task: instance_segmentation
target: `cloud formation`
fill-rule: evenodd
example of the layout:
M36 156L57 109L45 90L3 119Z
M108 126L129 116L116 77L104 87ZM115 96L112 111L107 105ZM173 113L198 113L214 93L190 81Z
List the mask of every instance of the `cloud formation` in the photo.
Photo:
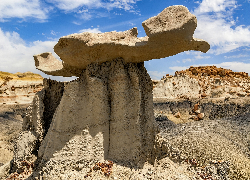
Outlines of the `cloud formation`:
M58 8L65 11L74 11L79 9L80 8L86 8L85 11L86 9L97 8L104 8L110 10L114 8L125 9L123 10L129 11L135 8L134 7L133 5L140 0L73 0L75 1L69 0L45 0L48 2L53 4ZM84 9L82 10L84 11Z
M50 13L54 12L51 10L58 9L67 12L73 12L79 14L79 18L87 20L93 18L95 14L101 16L99 12L92 12L91 9L98 9L100 8L110 10L117 8L118 9L122 9L126 11L134 12L134 6L138 0L73 0L75 1L69 0L44 0L46 1L38 0L1 0L0 9L0 22L6 21L11 18L19 18L25 20L28 18L32 18L41 21L48 19Z
M211 46L211 50L209 52L216 55L226 53L237 49L244 46L250 46L250 28L243 25L236 25L236 22L233 16L234 11L237 7L237 2L234 0L203 0L199 5L193 12L197 17L198 21L198 25L196 30L194 36L198 38L202 38L209 42Z
M13 72L11 73L20 72L25 72L27 71L38 72L35 67L34 58L33 60L33 55L38 54L42 52L53 52L53 47L56 43L56 41L35 41L28 45L25 42L20 36L17 32L4 32L0 27L0 55L1 53L0 62L0 71Z
M159 80L160 79L168 73L165 71L161 72L157 71L148 71L149 74L152 80Z
M42 21L48 18L48 13L51 8L48 8L42 7L40 0L1 0L0 9L0 22L3 22L9 19L10 18L19 18L23 19L28 18L34 18L38 20Z
M88 8L98 8L102 6L102 1L100 0L45 0L48 2L52 4L58 8L59 9L66 11L73 11L78 9L79 8L84 6Z
M199 7L195 10L197 14L198 13L217 12L221 12L225 11L230 8L234 8L238 7L236 5L236 1L234 0L204 0L200 3Z
M81 33L86 32L95 33L103 33L98 29L100 28L91 28L93 29L89 28L87 29L83 29L78 32Z

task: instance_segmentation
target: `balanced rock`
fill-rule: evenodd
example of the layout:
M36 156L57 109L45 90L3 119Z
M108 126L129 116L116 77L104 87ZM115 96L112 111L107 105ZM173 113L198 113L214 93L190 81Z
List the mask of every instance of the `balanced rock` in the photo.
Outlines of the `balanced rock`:
M155 138L157 130L155 123L153 109L153 97L152 92L153 84L144 66L144 61L170 56L187 50L199 50L205 53L209 48L209 44L202 40L193 39L193 34L196 27L196 18L183 6L173 6L166 9L157 16L142 22L147 36L142 38L137 38L137 29L135 28L124 32L90 33L75 34L63 37L59 41L54 48L55 52L59 55L63 62L53 57L51 53L45 53L34 56L36 68L48 74L62 76L69 76L76 75L78 79L64 84L56 82L52 83L45 79L45 88L34 101L32 111L26 115L24 129L26 136L20 137L21 140L28 136L30 140L25 142L31 152L25 154L19 140L17 144L16 156L14 162L17 172L20 168L20 161L30 159L31 156L36 158L36 165L31 178L48 179L69 179L68 174L75 174L78 179L83 179L91 167L98 162L110 160L123 166L139 168L143 167L145 163L153 163L156 157L155 150Z
M61 76L80 76L81 70L86 68L90 63L101 63L112 60L119 57L123 58L125 63L137 63L155 59L163 58L177 54L184 51L195 50L203 52L207 52L210 47L207 42L199 39L193 38L193 34L197 24L197 20L195 16L189 12L187 8L183 6L172 6L163 10L160 14L145 21L142 24L146 32L147 36L139 38L136 36L138 35L137 28L133 28L127 31L121 32L91 33L87 32L65 36L61 38L54 48L54 51L58 54L62 61L57 60L51 53L44 53L34 56L37 69L38 69L50 75Z
M125 164L142 166L147 161L151 162L153 153L155 134L155 126L153 110L152 82L144 67L143 63L126 63L121 59L117 59L113 61L104 63L100 65L97 63L89 65L78 79L68 83L57 82L46 79L44 81L44 89L38 93L24 119L23 131L16 143L16 147L13 167L12 172L19 171L23 168L21 162L26 161L32 163L30 160L36 159L37 165L32 177L42 177L46 179L60 178L64 179L66 174L78 169L78 173L82 176L86 174L90 167L97 163L108 159L117 162Z

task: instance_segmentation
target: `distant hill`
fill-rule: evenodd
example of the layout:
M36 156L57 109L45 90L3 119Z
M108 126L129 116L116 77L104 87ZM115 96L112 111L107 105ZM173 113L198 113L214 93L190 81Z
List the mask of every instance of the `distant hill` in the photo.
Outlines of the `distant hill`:
M183 75L184 74L188 75L193 78L199 78L203 77L218 78L226 79L235 78L243 78L250 79L248 75L248 73L242 72L235 72L229 69L219 68L218 68L215 66L204 66L194 67L192 66L188 69L184 70L175 72L175 76L179 75Z
M215 66L208 66L192 67L192 66L188 69L180 71L176 71L174 76L167 74L159 81L153 81L154 87L153 93L154 97L161 98L171 98L169 99L178 98L182 98L186 99L193 98L203 98L207 97L214 98L225 97L229 98L250 96L250 78L248 73L242 72L235 72L229 69L219 68Z
M41 75L30 72L21 73L19 72L12 74L12 73L0 71L0 80L10 79L17 80L41 80L44 78Z
M21 73L19 72L13 74L8 72L4 72L0 71L0 104L17 103L25 104L26 103L31 103L33 98L34 97L36 92L40 91L43 87L43 78L41 75L30 72Z

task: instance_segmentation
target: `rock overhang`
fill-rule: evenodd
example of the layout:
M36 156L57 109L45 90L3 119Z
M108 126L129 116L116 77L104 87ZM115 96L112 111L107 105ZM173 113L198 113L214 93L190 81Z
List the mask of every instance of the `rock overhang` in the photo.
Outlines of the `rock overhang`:
M142 23L147 36L143 37L137 37L138 32L136 27L123 32L118 32L92 33L86 32L78 34L73 34L66 36L60 38L54 49L55 53L60 57L62 61L58 60L50 53L44 53L34 56L37 69L38 69L49 75L70 77L68 76L79 76L82 70L86 69L87 66L92 63L102 63L107 61L111 61L117 58L122 58L127 63L138 63L154 59L163 58L177 54L184 51L193 50L200 51L205 53L209 50L210 46L207 42L201 39L192 38L197 25L197 20L195 16L189 12L187 8L183 6L171 6L166 8L158 15L150 18Z

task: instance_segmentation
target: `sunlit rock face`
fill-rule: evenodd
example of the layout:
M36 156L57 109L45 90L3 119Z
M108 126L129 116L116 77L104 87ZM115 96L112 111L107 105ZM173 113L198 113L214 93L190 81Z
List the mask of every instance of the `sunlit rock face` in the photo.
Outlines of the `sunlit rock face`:
M86 174L88 169L99 161L110 160L126 164L131 164L141 166L147 161L152 161L152 155L156 130L153 111L152 83L143 63L124 63L123 59L117 59L113 61L104 63L100 65L96 63L88 66L82 73L78 79L68 83L44 79L44 89L36 95L32 104L24 119L23 132L20 136L16 146L17 147L14 162L17 169L22 167L19 162L25 159L30 159L34 160L34 156L39 160L40 176L44 176L48 178L59 176L65 168L71 171L77 166L81 166L82 173ZM30 147L27 152L25 147ZM34 155L34 151L39 153Z
M233 72L232 70L221 68L214 66L202 66L198 67L191 67L185 70L175 72L175 77L168 74L159 81L154 81L154 91L153 89L154 98L181 99L204 98L231 98L246 97L250 97L250 78L247 73L243 72Z
M211 46L205 41L200 39L192 38L197 25L197 20L195 16L189 12L187 8L183 6L172 6L163 10L160 14L145 21L142 24L146 32L147 36L139 38L137 36L137 27L127 31L121 32L91 33L87 32L78 34L73 34L60 38L59 42L55 45L54 50L58 55L62 61L57 60L51 53L44 53L34 56L37 68L49 75L62 76L79 76L82 69L84 69L90 64L94 62L96 63L100 63L113 60L119 57L123 58L125 63L137 63L155 59L163 58L177 54L184 51L195 50L203 52L207 52Z

